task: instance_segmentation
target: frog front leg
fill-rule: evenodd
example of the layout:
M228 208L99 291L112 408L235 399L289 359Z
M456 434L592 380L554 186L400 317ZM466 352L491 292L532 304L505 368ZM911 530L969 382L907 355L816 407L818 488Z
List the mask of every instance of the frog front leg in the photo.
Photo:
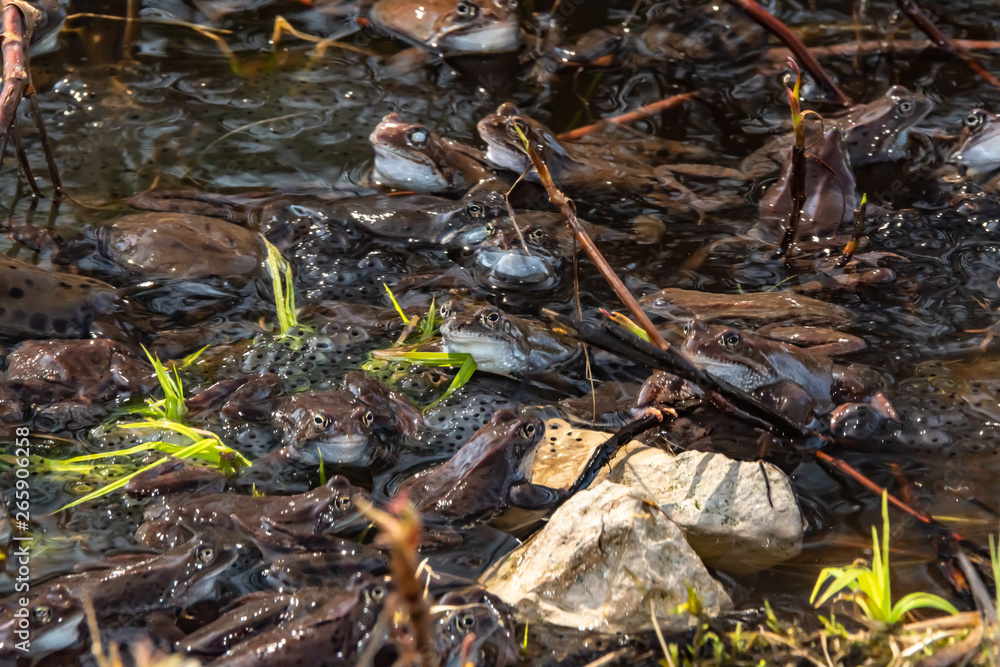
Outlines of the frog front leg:
M542 485L525 482L513 484L508 493L508 506L526 510L542 510L551 508L561 503L564 498L564 493L559 490Z

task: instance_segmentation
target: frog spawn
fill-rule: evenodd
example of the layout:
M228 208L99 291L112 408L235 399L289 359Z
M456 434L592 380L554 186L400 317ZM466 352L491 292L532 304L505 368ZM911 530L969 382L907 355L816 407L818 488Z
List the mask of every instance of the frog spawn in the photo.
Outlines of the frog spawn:
M327 329L327 334L315 334L302 327L293 328L281 335L263 334L256 337L250 350L245 354L241 367L242 372L264 375L270 372L280 379L285 393L295 393L311 389L330 389L336 384L335 379L348 369L356 367L365 360L367 351L377 344L360 325L333 326Z

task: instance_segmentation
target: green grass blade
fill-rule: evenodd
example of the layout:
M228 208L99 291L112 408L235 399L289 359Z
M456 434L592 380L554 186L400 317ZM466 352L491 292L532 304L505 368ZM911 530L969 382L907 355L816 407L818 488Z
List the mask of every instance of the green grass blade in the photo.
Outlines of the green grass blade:
M437 314L435 306L435 298L432 297L427 316L421 325L421 333L420 331L419 341L422 342L432 337L435 331L437 323Z
M124 487L135 476L151 469L162 463L162 458L148 465L144 466L135 472L118 479L54 511L53 515L80 504L103 496L111 492ZM187 458L197 453L206 447L212 444L212 440L206 439L184 448L178 454L178 458Z
M475 372L477 368L477 365L471 354L464 354L465 358L460 368L458 373L444 393L436 400L426 407L429 408L446 398L466 384Z
M956 615L960 612L952 604L940 596L924 592L914 592L903 597L890 611L888 622L891 626L898 622L909 612L916 609L926 608L935 609L942 611L950 615Z
M323 460L322 449L319 447L317 447L319 462L319 478L321 486L325 486L327 482L327 478L325 469L325 465Z
M845 568L826 568L821 572L820 579L817 583L813 596L810 601L814 599L819 586L820 581L824 581L828 578L834 579L829 585L824 593L814 603L814 607L819 607L831 598L846 589L853 589L864 570L852 566Z
M264 238L267 249L266 266L271 279L279 328L282 334L299 324L295 310L295 302L291 268L278 249Z
M397 312L401 318L404 324L409 324L410 321L405 314L403 310L396 299L392 291L386 283L383 283L383 287L389 296L394 307Z

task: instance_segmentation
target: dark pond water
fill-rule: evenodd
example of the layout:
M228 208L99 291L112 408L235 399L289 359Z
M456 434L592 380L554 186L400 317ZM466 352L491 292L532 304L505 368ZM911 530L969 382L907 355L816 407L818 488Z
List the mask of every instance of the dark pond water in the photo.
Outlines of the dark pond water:
M232 14L213 23L184 1L140 2L143 21L131 32L122 21L83 17L70 19L52 51L32 58L34 80L64 185L73 200L53 209L49 200L31 202L8 157L0 184L6 224L82 230L133 211L125 200L153 189L191 189L227 193L272 187L290 192L361 193L374 158L368 135L386 114L395 111L449 138L482 147L475 123L505 101L515 101L526 114L561 132L683 92L698 91L697 98L629 126L620 141L667 140L685 145L685 159L673 158L665 141L649 162L690 161L730 167L787 129L782 54L751 25L737 24L724 40L752 33L748 46L728 55L713 23L688 31L708 50L699 58L655 59L627 56L608 67L547 69L511 56L439 60L407 69L385 64L402 47L367 30L343 39L373 55L331 47L319 58L307 43L287 37L275 51L268 42L278 13L311 34L347 34L351 21L325 4L313 9L292 1ZM997 527L1000 409L995 345L982 344L1000 306L1000 206L973 213L948 202L962 188L995 191L987 181L947 181L938 169L970 109L998 110L1000 93L939 52L904 47L891 54L824 57L832 76L855 101L872 102L895 83L925 94L936 105L913 133L906 158L856 168L858 189L889 212L869 217L864 228L878 265L893 270L895 281L874 287L838 288L814 274L719 251L693 262L705 244L748 230L758 218L757 202L778 171L750 182L708 178L685 181L705 201L729 197L741 203L704 218L664 210L627 196L610 201L576 197L581 218L625 229L639 216L661 222L667 230L658 243L606 242L601 249L636 296L672 286L718 292L762 291L781 285L845 307L856 317L847 330L866 339L868 349L849 358L881 371L902 426L869 446L833 451L879 483L898 490L903 480L919 506L981 543ZM406 306L425 308L457 281L476 298L517 314L537 315L543 307L573 315L570 264L545 289L514 289L485 282L469 272L469 252L350 233L342 238L305 237L282 248L295 269L299 306L334 300L390 307L380 283L387 282ZM801 614L819 569L861 556L878 515L878 499L813 462L776 450L769 455L792 479L810 528L802 555L767 572L731 582L737 608L758 609L765 599L780 610ZM158 315L150 318L157 330L190 329L164 349L182 354L218 342L207 363L188 372L187 388L241 372L259 319L273 320L268 284L221 287L211 294L152 283L125 285L116 284ZM410 438L389 437L392 462L343 471L381 500L405 475L445 459L500 407L536 406L544 416L566 416L558 400L586 395L585 389L546 386L481 374L435 411L431 427ZM78 562L137 551L133 536L146 503L114 495L51 517L46 515L86 490L77 478L38 474L33 477L32 512L39 537L31 568L36 580L67 572ZM779 7L778 14L815 46L851 44L858 33L870 40L896 30L900 39L920 39L887 2L872 3L854 26L851 2L813 2ZM926 536L914 523L894 515L894 555L899 593L917 589L951 595ZM334 385L372 350L388 346L399 333L369 330L354 337L342 326L336 349L318 369L290 371L287 378ZM936 19L947 34L966 39L997 39L1000 11L993 2L953 2ZM481 529L461 548L438 556L440 569L471 576L514 544L500 531ZM633 2L563 2L566 36L625 21ZM37 441L34 453L63 458L112 446L89 432L100 419ZM208 421L234 448L256 458L278 445L278 431L265 426L218 422ZM580 305L587 317L619 303L585 260L579 278ZM747 429L735 421L719 427L716 446L752 459L756 445L740 440ZM646 370L604 360L595 371L601 380L641 383ZM37 133L23 118L24 144L44 188L47 184ZM50 257L4 239L5 254L51 269ZM74 2L69 10L124 16L124 2ZM316 485L315 465L281 476L288 491ZM231 58L211 39L177 21L214 25ZM249 573L228 583L230 597L259 585ZM810 84L805 91L810 107L833 113ZM13 572L0 575L0 596L13 591ZM987 69L1000 70L993 51L978 51ZM101 264L82 262L79 271L105 277ZM134 338L162 345L166 337L147 331ZM671 3L652 3L651 16L668 15ZM633 19L631 40L642 31L644 20ZM3 472L3 487L13 485L10 467Z

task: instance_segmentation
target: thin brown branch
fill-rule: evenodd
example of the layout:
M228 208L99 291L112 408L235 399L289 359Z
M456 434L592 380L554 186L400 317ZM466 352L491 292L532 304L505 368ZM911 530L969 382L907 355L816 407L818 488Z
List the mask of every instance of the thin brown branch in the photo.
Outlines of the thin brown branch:
M13 4L4 3L2 14L3 33L1 50L3 62L3 86L0 92L0 158L4 155L13 126L18 106L28 85L27 62L24 43L24 18L19 7Z
M844 106L849 106L851 102L850 98L844 94L797 35L792 32L787 26L753 0L726 0L731 4L737 7L747 14L750 18L780 39L792 52L797 60L824 89L833 97L833 101Z
M559 209L591 260L619 298L629 310L636 321L647 334L651 343L663 349L668 349L669 345L657 330L636 300L608 263L580 223L576 215L575 204L556 187L547 167L527 138L521 135L527 153L549 197L551 203Z
M961 50L947 37L934 24L922 11L914 0L897 0L896 4L919 29L927 35L929 39L939 47L947 51L964 62L967 67L981 78L994 87L1000 89L1000 80L986 69L977 61Z
M593 124L577 128L558 135L560 140L571 140L579 138L596 130L602 129L612 125L620 125L642 119L659 112L667 110L684 102L695 96L694 92L683 93L646 105L635 110L621 115L605 119Z
M16 123L12 133L14 141L15 153L21 170L32 193L35 198L40 198L42 195L38 186L26 154Z
M31 80L30 69L28 75L28 86L25 92L33 113L47 167L54 192L53 201L60 201L63 195L63 187L52 149L45 126L40 107L37 101L36 91Z
M891 51L896 54L905 53L915 53L937 45L929 40L880 40L854 41L847 43L832 45L810 47L810 51L816 58L833 57L852 57L869 52ZM966 51L993 50L1000 50L1000 41L952 39L951 43L958 49ZM770 61L785 63L792 53L787 47L776 47L767 51L764 57Z

